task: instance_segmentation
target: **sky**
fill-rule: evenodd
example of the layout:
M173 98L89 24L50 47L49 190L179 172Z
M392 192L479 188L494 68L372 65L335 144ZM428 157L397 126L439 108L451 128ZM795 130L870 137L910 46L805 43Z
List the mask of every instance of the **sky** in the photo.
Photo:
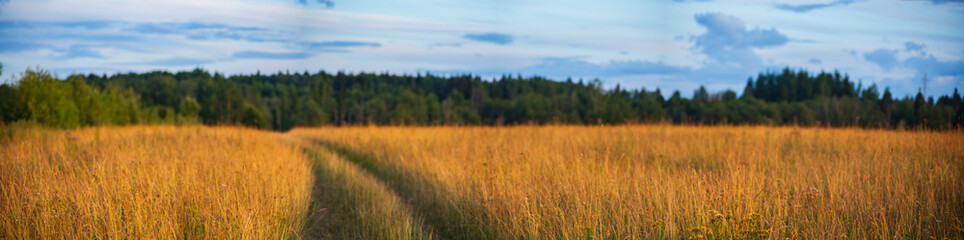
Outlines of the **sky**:
M523 1L385 0L0 0L0 63L4 64L0 82L11 82L26 69L40 67L63 77L74 74L191 70L198 67L227 75L256 73L336 71L442 75L471 74L491 79L504 75L543 76L556 80L598 79L607 87L660 89L664 92L680 90L686 97L702 84L713 93L729 89L741 92L748 78L763 72L777 72L786 67L811 71L840 71L865 86L889 87L898 97L918 93L927 78L926 95L947 95L957 88L964 90L964 0L755 0L733 1L701 0L534 0Z

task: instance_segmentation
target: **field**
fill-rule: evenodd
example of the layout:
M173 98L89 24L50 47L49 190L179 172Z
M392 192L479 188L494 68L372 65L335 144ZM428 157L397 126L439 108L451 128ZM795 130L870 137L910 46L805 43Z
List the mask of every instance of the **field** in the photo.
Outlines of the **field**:
M9 130L0 150L0 214L0 238L60 238L68 235L89 238L194 238L477 239L905 239L935 238L961 239L964 235L964 139L962 132L898 131L812 128L642 125L634 126L409 127L357 127L296 129L283 134L224 127L150 127L90 128L66 132L40 129Z
M300 236L313 179L308 159L297 150L276 140L277 134L237 128L177 127L154 126L147 127L91 128L72 131L58 131L28 128L9 130L0 152L0 239L126 239L143 238L166 239L274 239Z

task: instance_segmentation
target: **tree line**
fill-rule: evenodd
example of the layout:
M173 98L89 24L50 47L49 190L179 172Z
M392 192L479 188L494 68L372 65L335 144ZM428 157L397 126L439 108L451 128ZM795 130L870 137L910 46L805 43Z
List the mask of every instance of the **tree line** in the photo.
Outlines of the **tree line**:
M405 75L337 72L253 74L228 76L199 69L174 73L161 71L107 75L72 75L62 80L43 70L27 70L13 83L0 85L0 120L5 123L31 121L53 127L68 128L97 125L154 124L178 124L191 123L240 125L284 131L299 126L344 125L500 125L535 124L615 124L669 122L679 124L733 125L749 124L887 128L951 129L960 127L964 121L964 105L956 88L952 96L926 97L920 92L916 96L894 97L886 87L882 94L876 85L864 87L838 72L811 74L804 70L795 71L788 68L780 72L768 72L749 79L742 95L730 90L711 94L702 86L688 99L677 90L666 98L660 90L614 88L605 90L599 80L554 81L541 77L504 76L489 81L473 75L439 76L429 74Z

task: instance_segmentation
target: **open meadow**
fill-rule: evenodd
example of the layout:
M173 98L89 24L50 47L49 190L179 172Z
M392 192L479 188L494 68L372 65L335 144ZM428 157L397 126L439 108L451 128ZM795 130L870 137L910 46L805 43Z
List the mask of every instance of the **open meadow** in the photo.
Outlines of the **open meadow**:
M275 140L280 134L238 128L220 127L192 127L147 126L139 127L88 128L69 131L37 129L32 127L6 129L0 152L0 239L267 239L294 238L300 236L313 179L308 159L298 150Z
M867 239L962 238L964 220L964 136L958 132L907 132L849 129L799 129L788 127L699 127L654 125L648 126L585 127L571 126L526 127L431 127L427 128L381 127L297 129L287 133L333 149L392 188L435 235L455 239L666 239L692 238L737 239Z
M288 239L727 239L959 239L964 237L964 135L957 131L941 132L777 127L634 125L626 126L414 127L352 127L298 128L283 134L231 127L161 126L87 128L69 131L9 126L4 132L0 154L0 238L25 239L43 238Z

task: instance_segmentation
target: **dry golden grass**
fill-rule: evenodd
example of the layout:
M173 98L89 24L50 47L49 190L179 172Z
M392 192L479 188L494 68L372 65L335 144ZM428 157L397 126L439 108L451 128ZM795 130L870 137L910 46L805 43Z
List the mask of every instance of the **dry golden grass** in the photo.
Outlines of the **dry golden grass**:
M278 134L237 128L221 127L154 127L89 128L72 131L62 131L35 129L15 129L17 137L4 141L0 147L0 238L29 239L119 239L142 238L167 239L264 239L295 238L300 236L313 180L309 161L299 150L276 140Z
M377 127L298 129L288 134L325 143L393 188L412 208L428 216L426 222L439 230L440 235L460 238L533 239L614 238L644 239L663 238L812 239L852 238L856 239L961 238L964 234L964 136L961 132L906 132L848 129L808 129L757 127L652 126L590 127L552 126L548 127L464 128L452 127L422 128Z
M653 125L608 127L448 127L426 128L378 127L298 129L286 134L222 127L120 127L61 131L26 128L2 132L15 137L0 140L0 238L175 238L198 239L353 238L376 239L428 238L553 239L593 238L648 239L689 238L750 239L861 239L964 238L964 135L959 132L903 132L849 129L807 129L756 127L697 127Z

